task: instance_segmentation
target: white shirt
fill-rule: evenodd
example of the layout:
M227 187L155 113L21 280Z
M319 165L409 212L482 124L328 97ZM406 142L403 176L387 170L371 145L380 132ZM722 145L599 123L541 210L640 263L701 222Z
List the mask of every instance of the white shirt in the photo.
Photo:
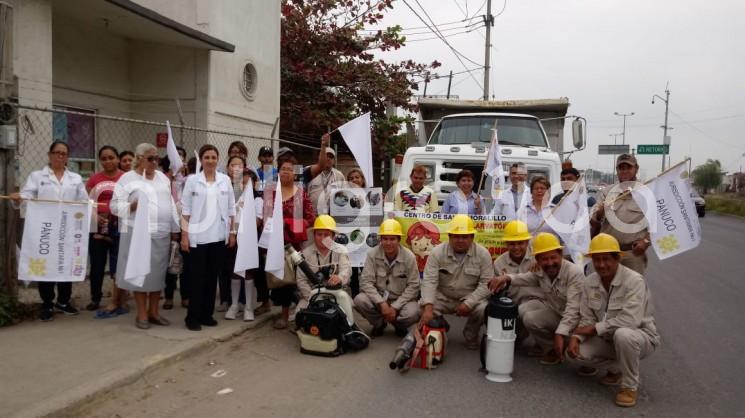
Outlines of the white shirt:
M540 232L547 232L556 234L547 222L544 222L544 218L548 219L555 205L549 204L542 207L540 211L536 209L531 199L529 199L526 205L518 211L517 219L521 220L527 224L530 234L534 236ZM540 224L540 230L538 228Z
M234 191L229 177L219 172L215 172L215 180L211 185L207 182L203 171L187 178L182 197L182 215L190 217L188 230L190 246L195 248L197 244L205 244L222 240L227 243L232 217L236 215Z
M89 198L82 180L81 176L66 169L65 170L61 180L58 180L53 171L48 165L40 170L34 171L30 174L24 186L20 192L21 197L27 199L42 199L55 200L78 201L88 201Z
M531 198L528 186L524 187L522 192L518 196L518 206L515 208L515 192L510 188L502 192L500 199L495 201L495 205L492 211L491 215L505 215L507 221L518 219L518 213L525 208L526 204Z
M148 204L150 223L150 230L152 238L162 238L173 232L180 232L178 216L171 192L171 184L167 176L156 169L151 180L133 170L123 174L116 184L110 206L112 213L120 218L120 230L124 233L131 233L130 228L134 226L135 212L130 212L130 203L138 199L141 194L145 194L148 200Z

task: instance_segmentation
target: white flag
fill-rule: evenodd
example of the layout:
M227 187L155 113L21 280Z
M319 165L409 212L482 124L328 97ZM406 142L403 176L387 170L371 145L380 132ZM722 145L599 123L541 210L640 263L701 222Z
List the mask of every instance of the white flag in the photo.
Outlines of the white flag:
M197 150L194 150L194 152L196 159L196 163L195 174L196 174L200 173L201 169L201 165L199 156Z
M237 250L234 268L235 273L245 278L245 270L254 269L259 267L258 241L256 227L256 211L253 192L253 185L250 181L245 187L242 199L243 206L241 210L240 220L237 237Z
M167 132L167 136L168 136L166 149L168 158L170 162L170 166L172 173L176 173L180 170L183 165L182 161L179 155L174 141L171 127L169 121L166 121Z
M29 200L27 203L21 250L18 254L18 279L22 281L59 282L84 281L86 273L88 244L90 228L90 216L92 205L45 202Z
M371 137L370 113L368 112L346 123L340 127L338 129L364 175L367 186L372 188L373 184Z
M590 238L589 209L587 205L588 194L582 177L574 185L555 208L546 220L547 224L558 234L575 263L582 264L584 259L584 255L589 251Z
M137 206L133 228L128 233L132 235L125 269L124 280L139 288L143 285L145 278L150 272L151 242L150 230L149 201L147 194L141 191L137 193L138 195Z
M275 198L271 218L267 220L262 234L269 234L265 271L271 273L279 279L283 279L284 275L285 258L284 245L284 238L282 204L282 198L281 189L278 182L275 192Z
M695 207L687 181L686 164L679 165L657 177L644 187L632 191L633 198L643 211L649 225L650 240L655 251L661 260L674 256L697 247L701 240L701 230ZM651 198L654 202L648 202Z
M492 198L497 199L501 196L501 191L505 190L505 186L504 171L501 158L501 150L498 142L498 138L496 126L493 131L491 143L486 162L485 169L486 174L492 177L492 191L491 189Z

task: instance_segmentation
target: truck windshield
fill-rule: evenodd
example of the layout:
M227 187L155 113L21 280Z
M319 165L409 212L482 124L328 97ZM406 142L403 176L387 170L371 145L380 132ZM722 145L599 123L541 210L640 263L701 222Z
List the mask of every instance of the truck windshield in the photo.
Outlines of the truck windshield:
M475 142L489 143L491 141L492 129L495 120L495 116L466 116L462 117L443 118L432 134L429 143L433 145L468 144ZM537 120L530 118L499 117L497 128L500 143L516 145L529 146L547 147L544 135Z

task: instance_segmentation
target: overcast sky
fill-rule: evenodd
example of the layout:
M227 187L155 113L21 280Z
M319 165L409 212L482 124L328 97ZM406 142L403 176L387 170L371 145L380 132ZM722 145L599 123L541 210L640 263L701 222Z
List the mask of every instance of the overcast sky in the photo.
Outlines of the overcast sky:
M662 143L665 104L660 100L650 103L654 93L662 96L669 81L671 153L673 164L691 155L694 167L709 158L719 159L726 171L737 171L745 162L745 83L743 79L745 59L745 2L732 0L707 2L684 0L649 0L601 1L579 0L507 0L503 13L496 18L492 33L492 92L497 100L569 97L569 113L584 116L588 121L588 148L574 155L575 166L581 169L592 167L608 170L612 167L611 156L597 154L598 144L613 144L614 138L609 135L622 133L622 119L613 112L636 114L627 118L626 140L631 146ZM433 39L410 43L400 50L384 55L386 59L412 59L423 62L437 60L443 64L437 73L460 72L464 67L441 39ZM418 0L437 24L463 20L467 6L468 17L485 14L485 0ZM484 27L465 34L464 23L440 26L451 45L472 60L484 65ZM425 26L401 0L397 0L383 21L385 26L399 24L405 29ZM452 92L464 99L476 99L482 96L482 89L467 73L454 77ZM638 156L644 178L660 172L662 157L658 156ZM446 93L447 78L430 83L427 94ZM425 29L411 29L410 40L435 37ZM497 15L506 3L493 0L492 14ZM565 149L571 148L571 130L565 131ZM478 83L483 83L483 69L473 73ZM415 0L406 0L426 20ZM464 59L467 68L478 67Z

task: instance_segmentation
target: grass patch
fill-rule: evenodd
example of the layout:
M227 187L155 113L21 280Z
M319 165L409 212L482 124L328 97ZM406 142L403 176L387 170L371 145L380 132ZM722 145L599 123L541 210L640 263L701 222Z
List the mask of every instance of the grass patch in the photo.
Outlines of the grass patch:
M707 196L706 199L706 207L707 211L711 210L716 212L738 216L745 217L745 201L741 198L726 198Z
M34 313L34 309L32 307L19 302L15 296L9 294L4 291L0 290L0 327L3 327L15 324L29 318L33 317Z

